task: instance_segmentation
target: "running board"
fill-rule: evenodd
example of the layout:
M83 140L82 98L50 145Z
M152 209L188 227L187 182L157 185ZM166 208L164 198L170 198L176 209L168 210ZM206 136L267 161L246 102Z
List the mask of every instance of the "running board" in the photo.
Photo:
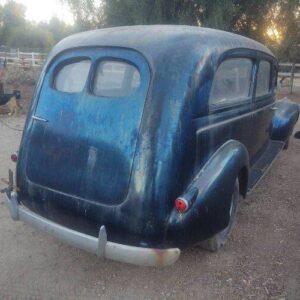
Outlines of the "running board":
M259 159L252 167L249 175L249 180L248 189L247 193L250 194L259 183L260 181L268 171L272 164L274 162L278 155L282 150L285 144L284 142L280 141L270 141L268 146L263 154Z

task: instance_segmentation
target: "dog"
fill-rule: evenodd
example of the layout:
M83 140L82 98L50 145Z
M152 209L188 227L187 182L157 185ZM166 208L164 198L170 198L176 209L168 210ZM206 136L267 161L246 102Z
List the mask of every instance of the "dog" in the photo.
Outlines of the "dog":
M22 110L22 106L20 105L20 101L21 97L20 92L15 90L12 94L5 94L0 96L0 102L4 103L3 104L1 108L0 106L0 112L5 113L7 113L9 116L16 115Z

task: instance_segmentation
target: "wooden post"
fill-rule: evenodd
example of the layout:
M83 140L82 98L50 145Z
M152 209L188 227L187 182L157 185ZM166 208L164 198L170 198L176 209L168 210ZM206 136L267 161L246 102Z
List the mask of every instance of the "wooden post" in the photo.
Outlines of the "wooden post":
M295 63L292 64L291 75L291 79L290 94L294 93L293 92L294 77L295 71Z
M35 59L34 52L31 53L32 64L33 68L35 65Z
M17 55L18 61L17 59L18 64L21 64L20 59L20 51L18 47L17 51Z

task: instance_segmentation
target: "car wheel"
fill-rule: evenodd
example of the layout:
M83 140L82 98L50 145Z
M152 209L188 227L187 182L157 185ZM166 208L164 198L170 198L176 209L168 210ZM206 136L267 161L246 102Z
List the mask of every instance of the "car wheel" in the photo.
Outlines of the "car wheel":
M300 139L300 131L297 131L294 135L294 136L296 139Z
M218 233L214 236L204 241L199 244L200 247L210 251L216 252L217 251L225 244L232 230L233 226L235 222L238 203L239 197L239 183L238 178L235 182L235 184L231 202L230 213L230 218L228 226L222 231Z

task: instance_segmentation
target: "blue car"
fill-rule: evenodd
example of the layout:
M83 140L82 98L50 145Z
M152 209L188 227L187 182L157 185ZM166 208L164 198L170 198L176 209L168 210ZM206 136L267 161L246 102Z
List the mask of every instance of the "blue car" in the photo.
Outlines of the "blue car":
M133 26L98 30L73 35L60 42L51 52L39 79L28 116L17 159L16 185L11 174L6 200L13 219L24 221L73 245L106 258L128 263L149 266L170 265L178 259L183 248L199 245L212 251L218 250L227 240L234 224L239 197L245 197L253 190L279 152L287 146L299 114L299 106L289 101L275 101L278 67L276 59L268 48L250 39L230 33L211 29L185 26Z

